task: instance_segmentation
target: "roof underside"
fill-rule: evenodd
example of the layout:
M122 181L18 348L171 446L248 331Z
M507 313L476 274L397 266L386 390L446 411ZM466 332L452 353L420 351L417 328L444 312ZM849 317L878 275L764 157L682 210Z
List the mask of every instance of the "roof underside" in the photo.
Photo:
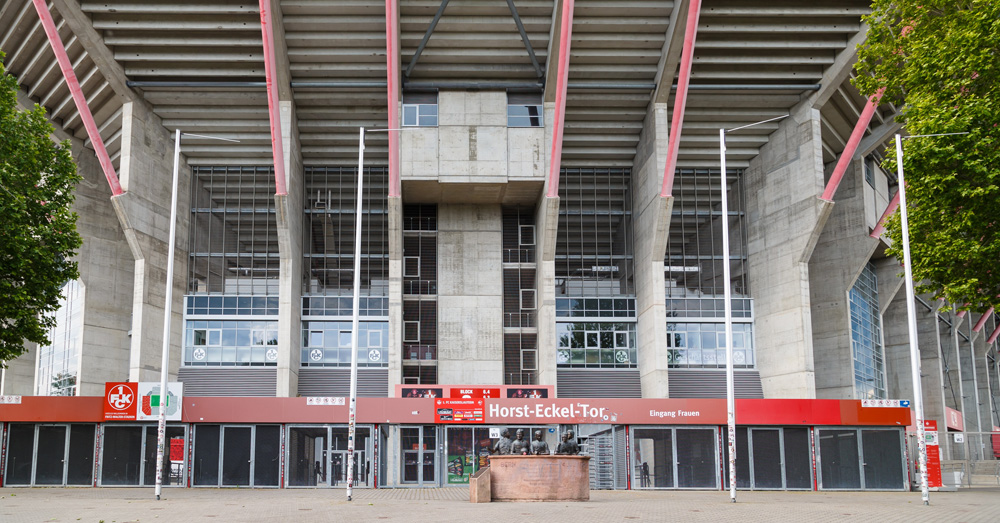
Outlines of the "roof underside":
M266 165L272 161L258 3L233 0L53 0L51 9L102 135L116 164L121 150L121 111L129 95L146 99L167 128L240 140L240 144L193 139L184 143L191 164ZM702 8L679 161L679 167L717 167L717 130L781 115L815 90L862 27L860 17L868 11L868 0L704 0ZM563 160L565 166L631 166L650 102L673 102L670 86L675 80L687 9L682 0L577 0L572 34ZM351 165L357 159L357 127L387 125L385 1L371 0L281 0L281 32L290 76L304 163L308 165ZM399 0L400 59L404 88L493 86L542 91L558 49L559 5L551 0ZM2 0L0 12L0 48L7 53L7 64L29 97L49 110L53 120L71 134L87 139L80 119L30 1ZM821 110L824 161L832 162L843 148L865 101L845 79ZM745 167L778 124L765 124L729 137L730 166ZM386 136L374 135L365 149L370 162L387 162ZM871 125L879 126L895 108L883 107ZM93 39L73 28L92 27ZM125 84L132 94L118 91ZM176 82L167 87L154 82Z

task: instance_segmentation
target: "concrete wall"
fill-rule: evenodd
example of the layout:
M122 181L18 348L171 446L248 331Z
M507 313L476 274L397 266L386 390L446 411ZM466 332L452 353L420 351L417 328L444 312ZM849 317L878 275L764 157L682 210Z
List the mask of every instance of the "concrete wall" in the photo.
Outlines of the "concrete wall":
M668 135L668 115L666 103L649 105L632 170L634 232L635 236L634 247L635 283L637 307L637 356L643 397L668 397L668 371L664 267L664 259L673 199L660 197L664 175Z
M853 360L848 293L881 241L870 237L865 221L866 195L869 188L863 178L862 161L858 158L848 169L836 193L835 204L809 261L809 298L815 371L816 397L830 399L855 399Z
M279 254L279 306L278 339L279 352L277 366L276 395L280 397L296 396L298 392L298 371L300 366L301 330L301 306L303 262L302 229L304 220L303 207L303 169L293 102L280 101L281 127L287 194L275 196Z
M134 259L132 310L132 335L130 348L129 381L159 381L160 374L170 210L169 199L163 196L171 194L174 142L172 134L167 132L160 120L141 102L125 103L123 111L122 149L120 180L125 193L111 198ZM188 263L188 220L178 219L173 285L170 373L175 376L181 359L182 333L182 306ZM189 216L189 189L190 171L182 157L179 178L177 216Z
M750 291L755 300L755 329L757 364L761 377L764 394L766 398L815 398L815 373L809 289L809 259L829 210L829 204L817 199L824 187L819 111L811 109L792 111L792 116L783 120L744 175L747 194L749 275Z
M503 345L502 216L500 205L438 205L438 383L489 384L503 383Z

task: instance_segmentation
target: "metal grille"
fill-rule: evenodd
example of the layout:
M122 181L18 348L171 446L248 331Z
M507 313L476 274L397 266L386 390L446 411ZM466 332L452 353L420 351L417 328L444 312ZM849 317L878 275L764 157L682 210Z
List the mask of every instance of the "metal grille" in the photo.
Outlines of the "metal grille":
M607 370L593 369L571 369L559 368L557 374L557 391L560 398L641 398L640 376L638 370L628 369L611 369Z
M634 296L631 173L629 168L575 169L561 170L559 191L560 201L558 232L555 257L556 296Z
M178 372L178 380L184 384L184 396L268 396L272 397L276 395L276 368L213 368L181 367Z
M194 180L192 184L188 292L193 293L222 293L230 295L278 295L279 255L276 217L274 205L273 170L267 167L197 167L193 168Z
M727 397L726 388L726 374L724 370L708 369L690 369L676 370L670 369L668 373L669 398L723 398ZM755 370L736 370L734 374L734 380L735 398L763 398L762 386L759 372Z
M350 369L330 368L303 368L299 370L298 387L298 395L303 396L348 396L350 388ZM358 369L358 397L387 397L389 388L388 381L388 371L384 369Z
M306 167L305 172L303 247L304 255L303 292L309 294L349 296L353 294L355 237L357 194L357 168L334 168ZM362 201L361 268L361 295L366 296L388 296L388 236L387 203L387 169L382 167L366 168Z
M409 384L437 384L437 234L437 208L433 205L405 205L403 211L403 328L403 382Z

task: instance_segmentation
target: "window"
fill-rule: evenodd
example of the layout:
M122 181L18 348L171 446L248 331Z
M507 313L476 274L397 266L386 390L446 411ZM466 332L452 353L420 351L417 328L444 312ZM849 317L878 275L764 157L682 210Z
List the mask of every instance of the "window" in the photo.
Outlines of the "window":
M404 321L404 342L420 342L420 321Z
M303 341L300 363L305 367L343 367L351 365L352 333L352 323L349 319L341 321L303 321L302 337ZM388 345L388 322L380 321L360 321L358 328L358 340L357 354L358 364L363 367L383 367L387 365Z
M874 266L868 263L849 292L849 307L851 330L851 343L853 359L855 389L856 399L887 399L885 380L884 358L881 336L880 314L877 284Z
M85 286L80 282L72 279L61 290L57 309L49 315L55 319L55 325L48 330L47 337L52 343L38 346L37 371L35 395L70 396L77 395L78 386L80 356L83 345L83 321Z
M278 354L277 339L278 321L212 320L187 320L186 325L183 365L189 366L276 366Z
M536 307L536 293L534 289L521 289L520 294L521 310L534 310Z
M508 93L508 104L507 108L508 120L508 127L543 127L544 105L543 107L541 94L522 94Z
M415 126L434 127L438 125L438 107L437 92L431 93L404 93L403 98L403 117L402 115L403 126Z
M557 323L557 336L558 342L557 361L558 367L603 368L635 368L636 362L635 323L599 322L580 322L578 323Z
M420 278L420 256L404 256L404 277Z
M535 225L519 225L519 246L535 246Z
M667 323L668 367L673 368L726 368L725 323L707 322L693 323ZM751 323L733 323L733 364L735 368L755 368L755 358Z

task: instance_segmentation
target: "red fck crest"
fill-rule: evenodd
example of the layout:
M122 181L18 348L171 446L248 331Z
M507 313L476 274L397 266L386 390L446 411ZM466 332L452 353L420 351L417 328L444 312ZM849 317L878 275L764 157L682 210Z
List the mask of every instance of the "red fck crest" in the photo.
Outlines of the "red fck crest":
M124 410L130 407L134 402L134 393L130 388L124 385L117 385L112 387L107 397L108 403L114 410Z

